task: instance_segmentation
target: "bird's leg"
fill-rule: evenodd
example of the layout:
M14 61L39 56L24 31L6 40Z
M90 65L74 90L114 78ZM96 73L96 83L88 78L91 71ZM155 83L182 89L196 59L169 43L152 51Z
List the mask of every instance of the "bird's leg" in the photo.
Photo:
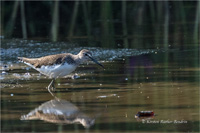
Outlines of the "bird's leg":
M55 79L54 78L48 86L48 90L50 94L54 97L56 96L51 92L52 87L53 89L54 87L54 83Z
M55 89L55 83L54 85L55 81L55 77L52 81L53 81L52 84L52 88L51 86L52 91L55 91L56 87Z
M48 86L48 90L52 87L52 83L53 84L55 79L53 79Z

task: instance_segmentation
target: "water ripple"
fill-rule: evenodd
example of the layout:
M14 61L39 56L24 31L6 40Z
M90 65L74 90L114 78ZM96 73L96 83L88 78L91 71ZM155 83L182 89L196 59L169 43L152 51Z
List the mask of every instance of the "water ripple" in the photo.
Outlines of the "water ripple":
M17 57L26 57L33 58L54 54L70 52L69 53L77 54L82 49L86 49L90 50L95 58L99 60L108 61L112 61L116 59L118 59L129 56L135 56L145 54L153 53L159 50L155 49L143 49L145 50L139 49L141 50L135 49L129 49L125 48L121 49L109 49L97 47L78 47L77 44L72 44L61 42L52 43L46 42L41 42L43 43L33 41L21 40L11 40L7 41L2 41L1 56L1 62L3 63L12 62L17 62Z

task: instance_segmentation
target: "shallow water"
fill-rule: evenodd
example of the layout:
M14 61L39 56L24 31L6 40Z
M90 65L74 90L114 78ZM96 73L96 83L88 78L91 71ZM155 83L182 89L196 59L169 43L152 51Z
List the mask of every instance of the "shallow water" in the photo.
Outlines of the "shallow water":
M16 56L38 57L48 54L47 48L42 52L38 48L34 49L32 53L28 52L20 52L28 49L29 45L19 48L13 44L12 48L17 49L15 53L5 52L11 49L10 45L3 45L2 49L1 76L1 130L4 132L53 132L59 131L66 132L83 132L87 131L92 132L139 132L137 131L145 132L149 131L166 132L172 131L177 132L186 132L199 131L199 54L198 48L192 48L185 50L176 49L160 50L151 50L111 49L87 48L96 52L99 54L93 55L105 66L105 70L96 65L91 63L82 65L72 74L64 78L56 80L56 90L54 93L58 99L53 98L46 88L51 80L25 65L15 61ZM148 119L136 119L135 116L138 111L154 111L155 116ZM81 48L74 47L69 50L63 46L62 50L52 48L50 54L67 51L68 52L77 53ZM122 54L113 58L111 57L115 54Z

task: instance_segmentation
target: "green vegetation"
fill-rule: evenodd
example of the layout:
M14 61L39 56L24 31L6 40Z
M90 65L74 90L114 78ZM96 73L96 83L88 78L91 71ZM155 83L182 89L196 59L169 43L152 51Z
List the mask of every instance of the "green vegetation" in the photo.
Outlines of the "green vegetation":
M84 46L97 46L117 48L155 48L160 47L165 48L169 46L186 48L189 46L196 46L199 42L198 36L199 26L199 9L200 1L122 1L77 1L39 1L35 2L31 1L1 1L1 35L7 38L37 39L38 40L42 39L46 41L61 41L80 42L84 44Z

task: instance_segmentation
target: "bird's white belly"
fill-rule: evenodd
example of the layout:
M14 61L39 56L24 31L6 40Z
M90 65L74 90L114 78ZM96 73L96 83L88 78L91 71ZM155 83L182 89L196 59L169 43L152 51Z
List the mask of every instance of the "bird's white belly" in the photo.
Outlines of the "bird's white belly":
M41 68L36 68L36 70L37 70L41 73L45 75L50 77L51 78L58 78L63 77L69 74L75 70L77 66L71 65L70 65L66 63L67 64L60 65L62 64L50 66L41 66Z

